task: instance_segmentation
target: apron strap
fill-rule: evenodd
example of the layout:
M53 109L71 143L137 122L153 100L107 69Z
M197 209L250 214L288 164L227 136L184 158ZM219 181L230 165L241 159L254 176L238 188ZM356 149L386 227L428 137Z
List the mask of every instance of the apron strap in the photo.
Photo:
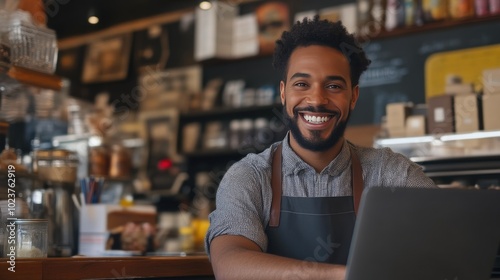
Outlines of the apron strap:
M356 151L352 148L350 149L351 155L351 170L352 188L354 207L355 214L357 215L362 193L363 191L363 184L364 186L363 178L362 169L359 158L356 153Z
M282 144L280 143L275 150L273 154L272 165L271 185L272 189L272 197L270 218L269 225L271 227L279 227L281 205L282 189Z
M275 150L273 154L272 167L271 181L272 193L271 210L269 224L270 227L279 227L281 205L282 189L282 144L280 143ZM362 168L358 157L354 149L350 148L351 158L351 175L354 210L357 215L364 184L362 174Z

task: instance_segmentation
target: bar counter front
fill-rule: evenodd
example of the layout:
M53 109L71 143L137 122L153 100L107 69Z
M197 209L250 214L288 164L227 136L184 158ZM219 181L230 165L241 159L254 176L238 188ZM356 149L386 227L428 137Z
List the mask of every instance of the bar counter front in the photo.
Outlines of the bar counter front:
M15 273L8 269L12 266L7 258L0 258L0 279L24 280L59 279L69 280L74 279L139 279L143 278L148 279L197 279L195 280L215 279L210 263L206 255L181 257L173 256L135 257L91 257L41 258L27 258L15 260Z

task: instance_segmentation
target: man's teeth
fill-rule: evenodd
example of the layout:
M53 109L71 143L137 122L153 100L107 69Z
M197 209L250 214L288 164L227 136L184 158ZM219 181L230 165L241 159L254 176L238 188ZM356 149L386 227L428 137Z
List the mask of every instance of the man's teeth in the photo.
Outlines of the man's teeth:
M318 123L323 123L329 120L330 118L330 117L312 116L308 115L304 115L304 119L309 122L311 123L320 124Z

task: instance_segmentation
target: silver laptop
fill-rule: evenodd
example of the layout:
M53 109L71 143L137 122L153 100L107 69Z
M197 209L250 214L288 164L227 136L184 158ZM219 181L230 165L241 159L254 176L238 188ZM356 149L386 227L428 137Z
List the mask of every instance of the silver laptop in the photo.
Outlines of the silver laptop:
M347 280L456 280L474 280L491 279L492 272L500 241L500 191L496 190L400 188L369 188L364 191L350 249L347 271Z

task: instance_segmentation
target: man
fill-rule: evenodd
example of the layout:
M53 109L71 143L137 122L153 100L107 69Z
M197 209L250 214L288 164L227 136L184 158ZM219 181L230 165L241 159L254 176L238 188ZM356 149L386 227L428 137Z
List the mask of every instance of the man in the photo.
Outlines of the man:
M276 143L260 154L250 154L240 161L231 166L220 183L216 199L216 209L210 216L211 225L206 237L206 246L217 279L344 279L346 262L352 235L359 196L362 189L375 186L402 187L435 187L433 181L424 175L420 167L403 156L389 150L357 147L344 139L343 134L351 112L354 108L359 95L358 79L370 62L352 35L348 34L342 24L316 19L305 20L296 24L277 41L273 65L283 74L280 84L280 93L284 116L287 121L289 132L283 141Z

